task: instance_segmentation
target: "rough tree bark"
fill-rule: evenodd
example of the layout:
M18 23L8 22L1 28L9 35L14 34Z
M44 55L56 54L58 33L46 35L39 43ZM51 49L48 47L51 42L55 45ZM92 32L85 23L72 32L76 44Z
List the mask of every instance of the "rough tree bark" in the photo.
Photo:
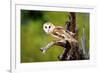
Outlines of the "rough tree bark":
M70 12L70 21L71 19L70 24L71 22L70 28L70 32L71 30L74 34L75 33L76 23L76 14L74 12Z

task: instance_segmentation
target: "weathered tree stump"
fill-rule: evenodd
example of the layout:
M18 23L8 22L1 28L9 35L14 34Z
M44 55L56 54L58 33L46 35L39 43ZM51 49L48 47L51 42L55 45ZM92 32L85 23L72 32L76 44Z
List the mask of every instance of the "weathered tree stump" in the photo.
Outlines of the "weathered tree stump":
M63 47L64 47L64 53L57 58L60 58L58 59L62 61L69 60L82 60L87 59L84 54L82 49L80 48L79 43L73 42L69 43L69 41L66 41L66 43L60 42L55 44ZM70 16L69 17L70 21L67 21L66 24L66 32L67 30L72 32L76 34L74 38L78 40L78 32L76 32L76 14L74 12L70 12ZM62 45L61 46L61 44L62 44Z

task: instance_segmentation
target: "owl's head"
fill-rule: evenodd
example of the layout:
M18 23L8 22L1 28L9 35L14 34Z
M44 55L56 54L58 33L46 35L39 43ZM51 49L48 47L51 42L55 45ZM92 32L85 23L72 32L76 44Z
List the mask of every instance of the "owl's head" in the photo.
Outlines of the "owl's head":
M47 22L43 24L43 30L48 34L50 34L53 30L55 27L51 22Z

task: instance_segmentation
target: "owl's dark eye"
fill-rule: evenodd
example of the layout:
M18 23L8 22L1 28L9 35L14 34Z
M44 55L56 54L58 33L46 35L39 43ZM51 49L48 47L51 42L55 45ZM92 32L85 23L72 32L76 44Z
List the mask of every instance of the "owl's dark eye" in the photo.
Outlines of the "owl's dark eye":
M47 26L44 27L47 28Z
M48 27L51 28L51 26Z

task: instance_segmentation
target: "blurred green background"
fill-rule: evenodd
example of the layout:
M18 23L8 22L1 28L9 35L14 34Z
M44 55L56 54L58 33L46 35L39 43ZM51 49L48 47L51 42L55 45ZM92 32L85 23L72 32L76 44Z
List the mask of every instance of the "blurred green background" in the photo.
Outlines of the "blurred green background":
M48 50L45 54L42 54L41 50L40 52L40 48L45 46L54 39L48 35L43 31L43 23L46 21L52 22L53 24L58 26L59 25L63 27L65 27L65 23L68 18L69 12L61 12L45 11L39 11L25 10L21 10L21 63L40 62L54 61L58 61L58 56L63 53L63 48L59 46L54 46ZM85 27L86 39L86 43L87 41L86 45L87 51L89 48L89 32L90 28L89 23L89 13L76 13L76 17L78 30L79 37L78 35L79 40L81 39L82 35L82 31L83 27Z

